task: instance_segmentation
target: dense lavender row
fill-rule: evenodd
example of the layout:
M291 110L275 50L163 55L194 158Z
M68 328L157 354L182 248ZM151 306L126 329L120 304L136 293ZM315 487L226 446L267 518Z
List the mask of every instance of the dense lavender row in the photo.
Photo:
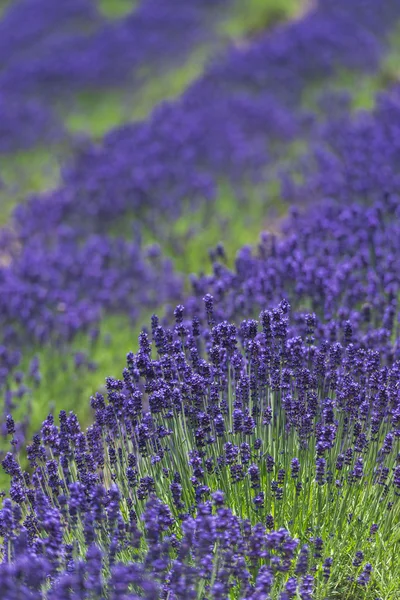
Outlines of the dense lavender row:
M7 8L0 21L0 63L3 69L25 56L35 52L40 52L41 45L47 40L80 27L99 26L101 21L93 3L87 0L72 0L68 3L56 4L48 0L20 0L13 3Z
M212 36L206 26L207 20L225 0L211 3L207 0L198 0L190 3L174 0L167 3L157 0L144 0L123 19L107 22L98 12L94 3L89 0L72 0L66 7L48 0L23 0L10 6L0 23L0 86L6 111L1 113L0 126L4 131L0 144L0 152L6 153L14 150L32 147L38 143L51 141L44 123L48 126L57 124L60 136L63 131L61 119L55 120L54 109L65 107L77 91L140 84L140 68L162 69L186 55L192 49ZM26 125L32 134L25 137Z
M356 0L350 4L341 1L329 0L319 0L303 18L284 27L273 36L264 36L246 48L231 48L226 60L215 65L215 68L209 71L206 78L216 86L221 82L223 88L251 90L255 92L269 89L273 95L295 107L299 102L306 81L317 81L335 73L337 67L342 66L370 71L376 69L385 46L385 36L399 18L398 7L390 0L379 3L379 12L375 0Z
M30 47L28 57L20 53L7 64L0 76L0 82L2 89L20 93L46 96L94 87L102 88L117 84L126 83L140 66L151 67L164 65L191 49L208 35L204 25L205 11L210 9L213 3L208 0L198 0L189 4L174 0L167 5L159 0L145 0L126 17L115 22L104 22L96 28L96 18L86 23L87 31L58 32L49 36L42 38L34 49ZM37 7L36 19L42 19L41 12L47 9L48 0L35 0ZM23 8L16 5L13 11L21 11L19 18L23 16ZM93 3L89 2L94 14Z
M59 142L65 137L65 132L54 113L39 99L27 99L0 93L0 153L6 154L29 149L43 143L51 144Z
M175 308L176 326L167 330L152 318L152 340L142 332L138 354L128 354L122 380L107 379L108 400L98 393L91 401L96 420L85 434L74 414L61 411L59 427L49 415L27 451L32 472L23 472L10 452L1 463L11 478L10 497L0 514L0 531L4 538L5 563L0 568L0 581L14 593L25 593L27 598L212 598L291 599L298 589L301 600L316 598L395 598L400 591L400 581L395 572L400 487L399 444L400 407L397 390L399 362L384 366L378 352L352 344L352 324L347 321L334 342L313 343L315 315L304 315L306 337L290 337L289 304L285 301L270 311L262 311L259 322L247 319L238 327L225 321L216 323L210 296L204 298L208 326L202 327L198 318L185 322L183 306ZM6 422L10 437L15 433L12 418Z
M79 245L73 231L67 228L58 231L58 243L55 251L50 252L38 242L30 244L29 258L25 255L20 255L19 248L15 248L15 255L4 250L2 256L12 263L12 270L3 267L1 286L5 296L1 306L3 341L15 347L25 338L44 343L50 339L70 340L78 332L96 326L103 310L121 311L134 318L140 306L154 307L166 301L173 295L178 295L180 288L179 278L173 274L170 261L162 257L157 247L149 247L144 253L134 242L102 236L91 236Z

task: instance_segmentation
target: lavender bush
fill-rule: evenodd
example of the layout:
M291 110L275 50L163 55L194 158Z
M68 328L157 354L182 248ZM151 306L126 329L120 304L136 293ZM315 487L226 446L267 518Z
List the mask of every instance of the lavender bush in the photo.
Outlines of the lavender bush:
M0 571L2 582L11 581L12 589L33 598L296 598L359 598L394 597L400 591L396 568L400 486L399 441L400 409L397 390L400 363L384 364L378 352L352 344L351 323L346 323L339 341L314 344L315 315L304 315L308 335L293 337L287 301L260 314L260 320L244 320L239 327L225 321L215 323L211 296L205 298L208 327L198 317L187 323L182 305L175 309L176 326L165 330L153 316L151 340L143 331L138 352L128 354L122 380L107 379L107 399L98 394L90 400L96 419L85 433L73 413L60 412L58 426L50 414L27 449L31 470L23 472L11 451L1 463L11 479L10 496L0 514L4 563ZM9 418L6 424L14 445L14 422Z

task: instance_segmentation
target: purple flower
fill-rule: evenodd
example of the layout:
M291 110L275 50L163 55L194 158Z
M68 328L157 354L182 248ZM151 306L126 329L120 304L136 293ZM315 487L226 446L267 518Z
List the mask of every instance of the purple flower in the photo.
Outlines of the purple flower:
M370 578L372 570L372 566L370 563L366 563L361 574L360 575L357 579L357 583L362 586L364 586L368 585Z

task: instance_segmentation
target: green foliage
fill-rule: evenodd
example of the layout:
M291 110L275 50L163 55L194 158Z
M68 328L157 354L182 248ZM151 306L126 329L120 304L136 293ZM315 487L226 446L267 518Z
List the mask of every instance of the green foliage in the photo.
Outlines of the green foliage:
M236 39L245 36L247 37L261 33L264 29L282 21L294 18L308 3L298 0L249 0L245 2L238 0L235 5L230 14L223 18L221 24L217 27L221 34L225 35L232 39Z
M68 398L68 409L75 411L84 424L88 425L90 421L89 397L97 391L104 381L106 376L120 377L124 364L124 357L127 351L136 349L139 330L125 315L107 315L102 319L98 337L93 341L87 333L81 333L68 345L55 343L51 346L39 346L32 348L23 355L22 370L27 370L30 362L34 356L38 357L40 364L41 383L36 387L32 387L31 406L32 431L37 431L44 417L50 412L58 413L65 405L65 399ZM86 355L92 364L92 368L85 364L77 368L75 364L75 356L78 352ZM24 402L15 413L16 418L22 417L26 411L26 406ZM144 318L148 321L151 315L142 315L141 322Z
M0 16L12 5L15 0L0 0Z
M137 4L137 0L98 0L98 4L100 12L105 16L111 19L116 19L121 18L130 13L135 8Z
M36 148L32 150L6 155L0 156L0 179L1 183L0 192L0 201L1 205L0 218L0 225L4 225L8 221L11 210L17 203L23 201L27 195L48 190L54 188L58 184L59 178L59 165L65 155L64 149L58 148L49 149L41 148Z

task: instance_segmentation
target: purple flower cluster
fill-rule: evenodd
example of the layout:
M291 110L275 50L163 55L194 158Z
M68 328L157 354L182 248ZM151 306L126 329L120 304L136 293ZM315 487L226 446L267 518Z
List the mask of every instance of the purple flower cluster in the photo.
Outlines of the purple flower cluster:
M364 348L380 350L390 361L399 357L399 348L397 344L399 276L397 265L400 251L399 204L397 194L383 194L372 206L356 202L345 205L338 201L328 200L303 212L294 208L285 224L283 237L264 233L255 252L247 246L238 252L234 271L229 270L221 263L215 263L212 276L192 277L193 293L187 304L196 314L206 292L213 295L215 317L232 319L254 315L254 311L275 302L282 296L287 297L297 313L293 331L308 337L311 343L314 339L336 341L342 338ZM306 311L312 312L307 319L303 317Z
M399 468L400 408L397 386L400 374L400 362L384 366L378 352L351 344L343 331L339 340L313 345L308 337L290 337L288 302L261 313L259 321L247 319L238 326L215 318L207 296L205 306L211 325L201 325L199 320L187 321L182 305L175 310L176 326L165 329L154 315L151 338L142 331L137 354L129 353L122 380L106 380L107 398L97 393L91 400L95 421L84 433L74 413L60 412L58 425L51 414L26 450L31 469L24 472L11 451L1 462L12 483L0 517L4 562L0 577L37 590L35 598L63 598L69 588L78 597L89 598L88 585L104 591L93 597L126 598L132 584L142 590L138 597L227 598L265 598L280 589L282 600L299 593L301 598L313 598L314 589L329 595L330 586L346 590L343 573L351 569L359 587L367 587L371 576L377 527L387 541L399 513ZM28 558L38 564L37 578L16 576ZM49 577L48 596L38 592ZM387 542L386 559L390 561L394 546ZM343 571L343 549L351 558ZM8 423L9 436L14 436L13 423Z
M59 228L57 243L50 249L34 239L21 250L17 247L12 258L12 267L1 268L1 287L3 291L0 312L1 327L8 345L20 343L20 328L23 327L22 340L34 339L42 343L51 338L70 339L79 331L84 331L96 326L104 310L124 312L133 318L137 316L137 305L158 306L169 299L179 288L179 279L173 275L169 261L160 256L158 249L154 247L144 252L138 243L108 236L91 236L81 241L77 232L70 227ZM12 244L18 243L14 238Z
M168 507L153 496L147 503L140 523L132 512L126 521L119 506L121 498L117 488L113 486L107 494L99 485L92 499L85 499L83 494L76 496L76 511L80 516L83 510L93 510L82 531L87 547L86 555L78 557L77 539L62 545L61 521L56 510L51 510L43 497L36 498L36 515L21 527L16 526L18 511L7 502L1 512L1 529L7 540L9 548L17 554L13 563L4 562L0 567L0 579L5 599L22 597L33 600L45 598L49 600L85 599L106 597L115 600L142 598L170 598L186 600L199 598L199 580L204 580L204 590L208 598L221 599L233 591L241 597L256 600L267 597L276 580L280 581L292 567L298 543L285 529L267 533L261 524L252 528L249 522L237 518L223 503L223 494L216 492L212 501L200 504L195 517L189 517L177 528L177 524ZM280 599L293 598L297 588L297 578L289 578L286 585L288 591L281 594ZM250 570L261 560L265 563L254 578ZM42 544L32 541L35 532L43 531ZM71 503L65 501L64 510L71 512ZM124 553L130 559L128 563L120 560ZM248 567L246 561L248 550L252 557Z
M0 154L6 154L23 150L27 150L41 143L52 143L59 142L65 133L63 129L52 111L39 99L27 99L14 96L10 96L6 93L0 93Z

